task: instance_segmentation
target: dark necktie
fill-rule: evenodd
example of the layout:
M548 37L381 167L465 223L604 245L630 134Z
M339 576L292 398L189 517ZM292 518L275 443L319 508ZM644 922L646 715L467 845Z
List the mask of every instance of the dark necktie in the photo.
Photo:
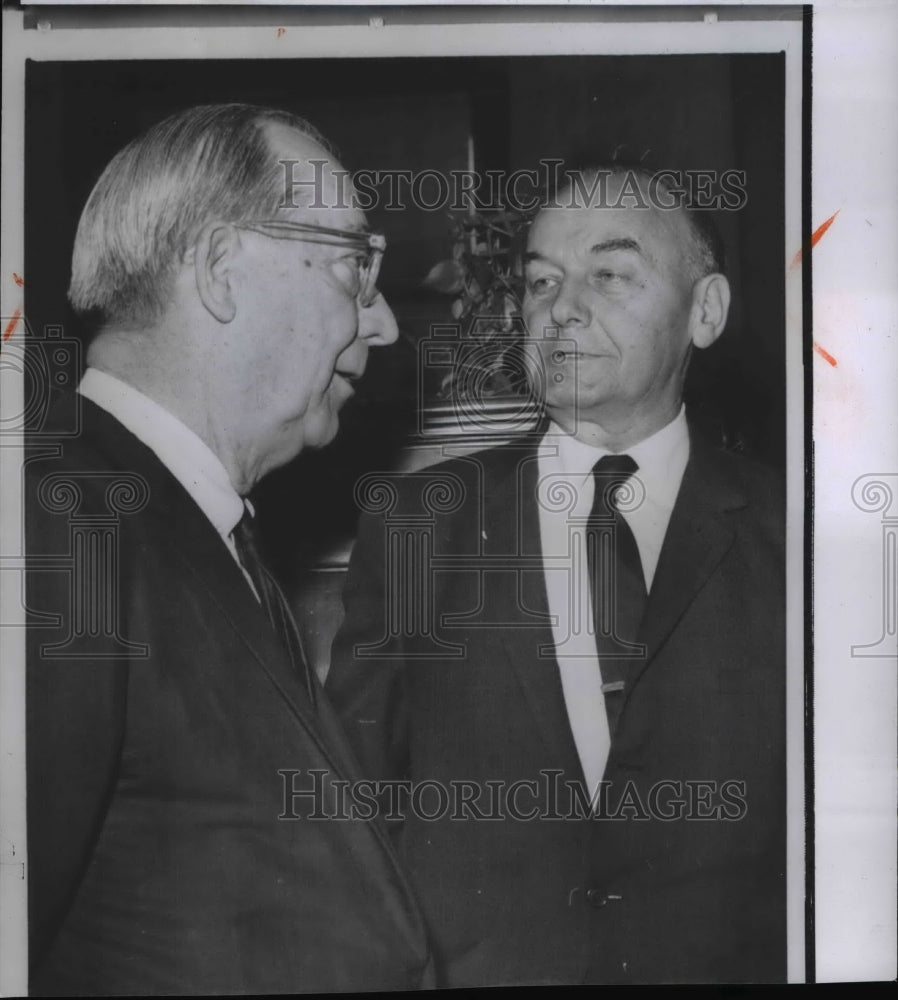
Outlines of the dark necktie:
M606 455L594 466L595 496L586 531L589 575L597 646L610 733L613 739L622 705L627 669L645 655L645 648L637 642L647 597L643 571L636 541L632 531L618 508L618 495L639 467L629 455Z
M246 510L232 532L239 559L252 580L272 628L289 656L294 668L303 679L311 702L315 704L315 689L308 664L303 652L301 638L291 611L283 593L260 556L254 521L250 511Z

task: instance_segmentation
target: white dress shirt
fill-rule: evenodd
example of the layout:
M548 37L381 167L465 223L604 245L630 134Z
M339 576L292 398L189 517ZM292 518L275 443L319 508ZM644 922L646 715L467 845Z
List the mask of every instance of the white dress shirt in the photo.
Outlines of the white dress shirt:
M538 464L539 479L538 494L541 549L554 642L568 716L588 788L593 792L602 778L611 746L594 630L584 530L594 499L593 465L609 451L583 443L552 424L540 444ZM689 439L684 407L675 419L651 437L625 450L639 466L632 478L633 500L620 508L635 537L647 586L650 591L667 528L689 456Z
M241 565L233 539L233 531L247 509L253 514L252 506L237 493L222 462L199 436L163 407L130 385L98 369L88 367L79 385L78 392L113 416L153 452L185 489L215 528L256 593L251 579Z

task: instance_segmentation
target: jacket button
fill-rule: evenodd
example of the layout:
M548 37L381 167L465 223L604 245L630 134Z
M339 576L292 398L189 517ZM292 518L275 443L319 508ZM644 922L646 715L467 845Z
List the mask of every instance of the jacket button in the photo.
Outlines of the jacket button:
M610 903L616 902L622 899L622 895L611 893L607 893L602 890L596 889L589 889L586 893L586 897L589 905L596 909L604 907Z

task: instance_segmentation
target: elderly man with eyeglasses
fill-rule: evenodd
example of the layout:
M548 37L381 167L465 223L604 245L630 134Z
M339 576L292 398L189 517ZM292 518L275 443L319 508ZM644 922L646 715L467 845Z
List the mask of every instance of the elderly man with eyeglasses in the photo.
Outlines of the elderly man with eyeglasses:
M327 143L308 123L290 114L239 104L188 109L151 128L110 161L83 210L74 246L70 301L97 325L78 395L60 402L49 424L80 429L34 454L28 465L27 530L32 571L71 551L77 572L31 571L27 606L37 614L29 639L27 732L31 993L42 995L262 993L415 988L431 984L430 959L419 913L383 829L362 819L322 820L334 785L355 778L353 756L306 659L289 608L255 549L248 493L264 474L335 437L340 409L365 369L369 348L396 340L396 319L375 286L385 240L366 231L364 216L341 199L284 198L284 164L335 185L345 174Z

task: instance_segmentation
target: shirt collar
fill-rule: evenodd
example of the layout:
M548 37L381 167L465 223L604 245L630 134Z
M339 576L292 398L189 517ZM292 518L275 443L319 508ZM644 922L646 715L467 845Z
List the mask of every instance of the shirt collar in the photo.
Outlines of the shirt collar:
M660 507L667 509L673 508L689 456L689 436L684 405L679 412L670 423L644 440L626 449L638 466L637 475L645 488L647 497ZM609 449L587 444L566 433L553 422L547 431L544 442L557 446L559 469L572 478L590 476L593 466L603 456L611 453Z
M88 367L78 388L79 393L106 411L120 422L144 444L152 450L198 505L221 536L228 537L244 513L244 501L235 490L221 461L199 436L167 410L132 386L98 369Z

